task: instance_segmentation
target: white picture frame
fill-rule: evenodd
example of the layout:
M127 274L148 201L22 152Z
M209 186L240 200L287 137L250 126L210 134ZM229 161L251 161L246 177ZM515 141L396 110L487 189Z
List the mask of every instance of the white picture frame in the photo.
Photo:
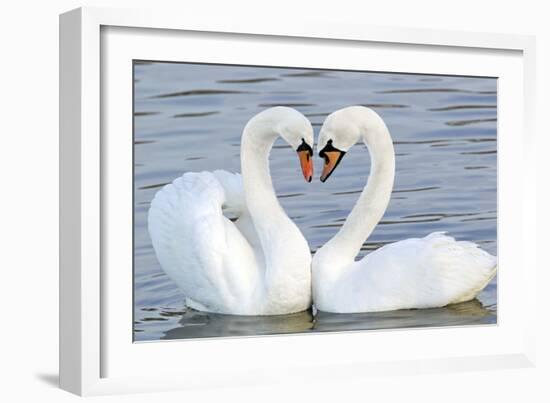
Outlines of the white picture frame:
M91 395L252 384L357 377L383 373L396 374L534 366L534 320L524 312L534 312L536 280L535 242L528 242L528 234L535 234L534 184L528 181L534 169L534 131L535 41L529 36L375 27L322 22L281 27L276 20L237 21L226 19L202 19L188 14L164 11L81 8L60 16L60 386L78 395ZM344 52L373 52L385 56L369 63L372 70L388 71L388 64L399 71L488 75L492 71L502 72L499 92L499 322L497 326L388 331L350 332L317 336L297 335L133 344L131 334L131 312L126 308L132 281L124 270L116 273L108 270L110 259L127 259L123 254L112 257L108 239L118 236L127 247L132 227L109 222L121 206L112 206L113 192L123 188L128 175L108 162L116 154L122 167L128 162L127 143L108 135L116 128L126 132L131 118L126 90L133 84L123 76L130 58L170 60L178 57L173 48L190 34L187 52L197 52L192 61L202 61L199 50L232 40L231 52L207 56L211 62L237 59L242 63L274 65L273 59L259 50L245 56L239 46L285 48L294 57L291 47L310 47L310 68L326 62L312 48L318 46L343 55L339 67L352 63ZM399 55L419 53L426 57L407 59L407 65L399 64ZM505 184L512 178L522 184L520 193ZM512 161L508 150L520 151L524 158ZM185 350L186 366L175 356ZM477 64L468 63L466 53L477 59ZM405 339L413 352L400 347ZM131 41L139 36L139 49ZM361 68L361 57L356 57L357 68ZM360 354L353 346L364 345ZM209 353L208 363L200 359ZM507 303L513 298L521 302Z

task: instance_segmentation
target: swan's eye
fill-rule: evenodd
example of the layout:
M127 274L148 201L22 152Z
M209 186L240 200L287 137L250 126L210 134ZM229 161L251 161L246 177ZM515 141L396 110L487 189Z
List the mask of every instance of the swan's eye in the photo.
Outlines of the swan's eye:
M338 149L332 145L332 140L329 140L323 149L319 152L319 156L323 158L325 163L322 174L320 178L321 182L325 182L335 169L338 165L345 154L345 152Z
M319 157L324 158L325 162L325 164L328 164L330 160L327 154L327 152L335 151L339 151L340 153L340 150L339 150L333 146L333 140L329 139L326 144L323 148L319 153Z
M306 151L307 151L307 159L309 162L309 157L313 155L313 151L311 146L307 144L303 138L302 137L302 142L298 148L296 150L297 152Z

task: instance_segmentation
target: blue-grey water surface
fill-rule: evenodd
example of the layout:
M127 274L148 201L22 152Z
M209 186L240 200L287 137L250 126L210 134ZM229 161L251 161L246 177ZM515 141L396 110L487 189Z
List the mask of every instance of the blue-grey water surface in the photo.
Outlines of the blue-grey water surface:
M392 199L384 217L364 245L361 256L385 244L407 238L424 236L433 231L446 231L457 239L475 241L491 254L496 254L497 152L496 119L496 79L461 77L192 64L136 62L134 66L135 87L134 100L134 337L136 341L181 338L438 326L496 323L497 279L493 280L476 300L443 308L363 314L335 314L306 312L272 317L251 317L209 314L186 309L182 293L162 271L155 256L147 230L146 219L150 201L160 188L185 172L220 169L239 172L239 148L242 128L253 115L270 106L283 105L294 107L310 119L317 134L327 113L354 104L370 106L382 116L391 131L396 150L396 177ZM304 183L295 152L280 139L271 153L270 162L275 189L283 207L305 235L313 252L333 236L348 214L365 183L369 172L369 155L363 144L352 148L328 181L323 184L317 179L323 162L317 157L313 183Z

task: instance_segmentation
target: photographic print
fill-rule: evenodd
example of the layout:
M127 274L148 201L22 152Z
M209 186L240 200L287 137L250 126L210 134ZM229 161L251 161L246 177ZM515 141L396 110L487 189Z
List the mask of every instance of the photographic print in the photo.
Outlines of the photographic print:
M134 340L138 341L430 327L485 325L497 323L497 78L313 69L293 67L267 67L135 60L133 64L134 88L133 134Z

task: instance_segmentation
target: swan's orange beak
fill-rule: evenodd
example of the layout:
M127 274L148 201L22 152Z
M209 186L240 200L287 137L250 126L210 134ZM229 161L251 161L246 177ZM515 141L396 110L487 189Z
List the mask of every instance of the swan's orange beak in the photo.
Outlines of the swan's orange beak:
M338 165L345 154L345 152L339 150L333 147L331 141L318 155L324 159L324 164L322 173L320 178L321 182L325 182L327 180Z
M305 150L299 150L297 151L299 158L302 171L304 178L307 182L311 182L313 175L313 169L312 152L307 149Z

